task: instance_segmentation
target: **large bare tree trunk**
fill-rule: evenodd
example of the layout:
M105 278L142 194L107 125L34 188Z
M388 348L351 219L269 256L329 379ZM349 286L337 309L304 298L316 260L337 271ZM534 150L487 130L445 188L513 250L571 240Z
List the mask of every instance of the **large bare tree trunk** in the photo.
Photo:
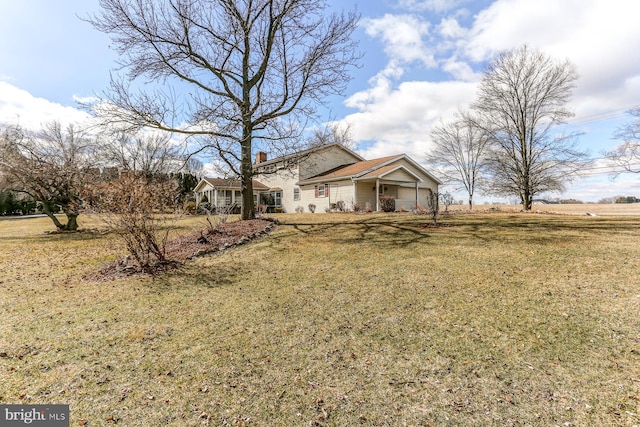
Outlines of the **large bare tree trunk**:
M249 134L244 142L242 149L241 179L242 185L241 189L242 195L241 220L250 220L255 218L255 214L253 192L252 178L253 176L251 150L251 137Z
M77 231L78 227L77 219L78 215L78 213L66 213L67 221L66 225L64 226L64 230L69 231Z

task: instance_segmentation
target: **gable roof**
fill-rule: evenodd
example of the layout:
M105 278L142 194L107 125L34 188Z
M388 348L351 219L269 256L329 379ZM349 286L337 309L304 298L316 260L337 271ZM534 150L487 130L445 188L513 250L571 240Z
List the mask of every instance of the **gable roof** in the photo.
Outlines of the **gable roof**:
M312 154L321 152L326 150L330 148L338 148L342 150L348 154L359 160L364 160L364 158L356 153L352 151L343 145L338 143L334 143L330 144L324 145L318 147L314 147L304 150L281 156L268 160L258 163L253 163L253 167L255 168L259 166L261 167L272 164L282 162L287 160L299 158L303 158Z
M362 179L382 178L389 174L399 170L403 171L407 174L415 178L419 181L423 180L416 174L410 170L405 167L404 165L390 164L369 172L363 175L358 176L357 179L364 180Z
M241 189L241 181L236 179L214 178L204 177L198 184L194 189L194 191L198 191L206 184L208 184L215 188L232 189ZM253 189L258 191L269 190L269 187L256 180L252 180L253 185Z
M397 170L402 169L420 181L423 180L413 172L401 165L397 164L398 161L404 159L419 171L437 183L442 185L442 182L428 172L422 167L405 154L401 154L374 159L361 161L338 167L307 179L299 182L299 185L330 181L347 179L358 180L366 179L381 178L388 174Z

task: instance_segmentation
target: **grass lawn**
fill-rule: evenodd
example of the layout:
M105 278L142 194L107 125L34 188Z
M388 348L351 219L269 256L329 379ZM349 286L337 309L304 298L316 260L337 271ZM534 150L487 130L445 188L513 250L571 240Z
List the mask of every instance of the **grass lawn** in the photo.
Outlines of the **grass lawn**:
M269 236L214 256L201 258L164 275L103 281L85 280L123 250L114 236L94 234L44 235L52 227L48 219L0 220L0 403L69 403L72 426L220 426L440 426L457 425L632 426L640 423L640 216L574 216L501 213L443 216L441 228L426 227L427 217L410 215L293 214L278 216L283 223ZM191 231L201 219L182 220L179 232ZM81 226L90 226L93 219L80 216Z

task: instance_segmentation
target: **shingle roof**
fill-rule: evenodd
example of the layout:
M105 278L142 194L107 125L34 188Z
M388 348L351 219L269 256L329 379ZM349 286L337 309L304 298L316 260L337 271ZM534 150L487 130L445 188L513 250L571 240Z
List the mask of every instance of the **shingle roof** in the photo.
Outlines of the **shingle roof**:
M300 184L322 180L329 180L353 177L361 174L372 169L376 169L376 175L380 171L379 167L390 161L400 158L403 155L394 155L375 159L358 162L342 166L312 177L300 182ZM392 168L396 166L391 166Z
M357 159L363 159L363 157L346 147L341 144L337 143L332 143L327 145L316 147L314 147L300 151L285 155L280 156L258 163L254 163L252 167L263 167L263 166L281 162L293 158L302 158L308 155L318 152L323 151L330 148L337 147L341 149L350 154Z
M222 188L241 189L241 181L239 180L219 178L212 178L206 177L202 179L213 187ZM269 187L256 180L252 180L254 190L268 190Z
M392 165L387 165L376 169L370 172L363 175L360 175L359 178L374 178L380 176L381 176L398 168L398 164L390 164Z

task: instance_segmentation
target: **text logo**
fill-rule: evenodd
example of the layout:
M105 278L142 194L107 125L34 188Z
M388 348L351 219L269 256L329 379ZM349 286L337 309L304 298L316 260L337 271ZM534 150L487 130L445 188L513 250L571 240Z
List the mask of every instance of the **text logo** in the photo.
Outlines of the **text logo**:
M69 405L0 405L0 426L5 427L24 426L47 427L69 427Z

